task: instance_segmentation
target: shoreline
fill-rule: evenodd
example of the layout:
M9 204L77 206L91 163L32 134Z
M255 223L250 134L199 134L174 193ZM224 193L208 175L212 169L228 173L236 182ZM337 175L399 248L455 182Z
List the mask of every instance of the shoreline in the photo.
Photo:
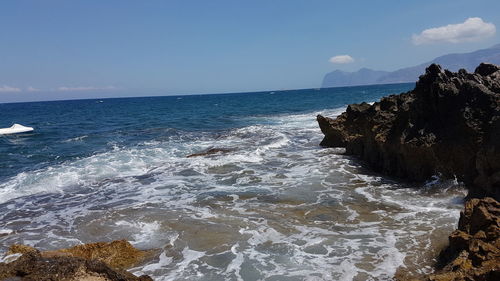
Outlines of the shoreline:
M316 138L310 139L311 132L318 132L316 125L304 128L298 120L293 120L294 127L286 124L276 132L276 127L258 126L231 130L216 141L210 139L204 140L206 149L189 150L171 164L182 167L195 162L206 163L207 170L191 170L182 176L195 176L206 181L211 178L224 180L227 187L192 193L193 207L171 205L166 209L161 207L161 202L176 203L165 199L163 193L157 193L158 203L143 201L143 197L137 197L135 202L147 205L151 213L147 216L157 218L145 220L153 233L142 232L144 218L140 211L123 209L111 217L104 211L95 212L96 223L92 217L80 217L90 225L80 230L93 232L125 226L131 228L133 235L146 235L152 242L160 238L156 243L160 247L148 247L141 243L140 249L158 248L164 257L146 267L156 269L156 277L173 270L171 278L190 276L177 271L176 264L193 263L198 260L223 268L235 268L233 272L226 273L228 279L239 277L240 265L234 264L236 257L258 255L262 258L287 258L293 250L300 257L308 257L312 269L326 261L330 264L326 267L351 265L354 269L349 274L377 278L390 278L394 267L406 264L401 257L408 261L422 261L422 257L417 257L401 242L419 239L408 244L430 250L426 243L433 238L423 235L426 231L443 238L448 234L435 230L429 222L449 224L457 218L448 214L454 208L451 195L411 189L397 189L412 185L402 184L374 173L350 157L338 155L335 149L329 150L318 149ZM138 183L145 192L167 170L159 165L152 174L144 173L115 183L112 179L104 181L105 186L117 188L127 200L131 200ZM246 189L245 183L258 182L270 177L269 185L281 192ZM43 205L47 203L55 204L64 198L34 195L33 199ZM325 280L338 278L343 272L320 272L317 277ZM246 168L240 167L244 155L261 157L249 162ZM288 165L292 168L289 172L280 171L273 178L269 170L278 167L282 169ZM355 257L361 249L373 249L373 255ZM92 188L88 190L97 201L102 196L100 190ZM285 150L292 143L303 143L301 150ZM266 160L274 164L256 169L254 164ZM170 232L179 234L166 241L160 239ZM134 183L124 190L121 183L131 179ZM239 191L229 190L238 180L244 180L243 184L235 184ZM434 220L433 215L446 214L443 220ZM282 122L288 115L274 117L276 122ZM129 240L135 236L113 236L119 239L124 238ZM347 250L346 257L334 254ZM297 174L294 165L299 165L301 172ZM300 133L304 138L290 138ZM394 269L395 274L400 277L401 271ZM255 152L246 148L255 145ZM159 221L158 216L170 216ZM379 266L386 266L385 274ZM383 223L380 228L372 223ZM256 134L254 130L261 130L262 134ZM370 269L379 273L369 274ZM411 266L412 271L421 269ZM300 120L308 118L297 115ZM248 168L253 166L254 170L249 172ZM363 260L359 268L354 267ZM103 204L113 204L104 200Z
M385 97L373 104L362 103L349 105L346 111L335 119L318 115L317 120L322 131L325 136L320 145L328 147L345 147L347 155L353 155L366 161L369 166L377 171L400 178L415 181L424 181L437 174L444 179L451 179L456 177L465 184L468 189L465 205L465 211L461 212L458 229L449 236L449 244L439 255L436 273L424 278L430 280L498 280L500 276L500 229L500 175L500 66L482 63L478 66L473 74L463 70L453 73L434 64L430 65L418 81L414 90L407 93Z

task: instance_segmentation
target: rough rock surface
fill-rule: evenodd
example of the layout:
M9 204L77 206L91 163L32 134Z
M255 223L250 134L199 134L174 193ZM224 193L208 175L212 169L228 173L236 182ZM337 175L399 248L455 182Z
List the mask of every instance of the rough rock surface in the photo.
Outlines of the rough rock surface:
M429 66L416 84L415 89L406 93L385 97L372 105L366 103L349 105L346 111L335 119L324 117L318 114L317 119L321 129L325 136L320 145L331 147L346 147L346 154L359 156L377 171L390 175L415 181L425 181L436 175L446 178L456 178L469 188L469 197L479 197L490 196L500 201L500 67L490 64L480 64L472 74L463 70L453 73L434 64Z
M453 232L449 237L449 246L441 252L439 259L441 270L437 273L430 276L428 280L438 281L451 280L500 280L500 203L492 198L486 198L484 199L473 199L467 202L465 206L465 210L461 212L458 229Z
M207 156L215 154L224 153L228 153L234 151L234 149L222 148L212 148L202 152L191 154L186 157L188 158L204 156Z
M153 280L147 276L136 277L132 274L125 271L124 269L135 265L142 261L148 253L134 248L131 244L124 240L120 240L107 243L101 242L75 246L71 248L53 251L49 251L41 252L34 248L23 245L12 245L6 255L13 256L15 260L5 259L8 260L0 264L0 280L37 280L100 281L113 281L117 280L126 281L142 281Z

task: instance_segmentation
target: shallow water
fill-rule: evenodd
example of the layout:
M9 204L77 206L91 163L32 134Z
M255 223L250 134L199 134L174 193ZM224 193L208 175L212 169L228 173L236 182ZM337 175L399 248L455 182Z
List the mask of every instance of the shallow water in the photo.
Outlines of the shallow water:
M2 139L0 146L3 159L0 189L0 251L14 243L24 243L43 249L54 249L82 243L127 239L140 249L157 249L157 256L131 271L138 274L148 274L159 280L391 280L397 270L423 274L431 271L432 260L457 222L465 191L457 182L437 182L425 186L399 182L373 173L354 158L342 155L342 149L319 148L322 135L315 120L316 113L334 117L345 109L342 104L363 100L372 101L381 96L408 89L408 85L346 88L349 94L340 95L333 90L279 93L276 99L266 92L262 97L243 96L210 97L190 109L185 103L177 109L183 114L159 102L128 100L111 104L112 114L104 109L87 120L65 118L79 128L77 133L60 131L49 113L39 119L35 134ZM228 149L216 154L189 158L185 156L211 148ZM43 110L39 104L31 104L30 112ZM92 105L94 114L99 102L81 101ZM93 118L106 123L106 127L99 128ZM171 106L176 97L169 97L167 105ZM152 108L144 113L145 105ZM196 97L178 97L182 100Z

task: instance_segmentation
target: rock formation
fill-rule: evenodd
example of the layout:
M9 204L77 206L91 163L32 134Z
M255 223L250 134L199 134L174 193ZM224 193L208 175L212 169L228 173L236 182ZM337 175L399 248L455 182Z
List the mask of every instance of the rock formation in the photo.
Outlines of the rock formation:
M138 250L125 240L120 240L107 243L102 242L80 245L71 248L52 251L47 251L41 252L35 248L23 245L15 245L11 246L3 262L0 262L0 280L74 281L148 281L153 280L147 276L137 277L130 273L124 270L141 262L148 254L148 252Z
M449 246L441 252L439 259L439 264L442 269L437 273L430 276L428 280L436 281L445 280L500 280L500 203L490 197L483 199L472 199L465 204L465 210L461 212L458 229L453 232L449 237Z
M234 149L224 148L210 148L210 149L197 153L191 154L185 157L189 158L203 156L207 156L215 154L224 153L228 153L234 151Z
M393 176L414 181L425 181L436 175L442 178L456 178L469 188L469 197L479 197L490 196L500 201L500 66L482 63L478 66L473 74L463 70L453 73L433 64L429 66L416 84L415 89L406 93L385 97L372 105L366 103L349 105L346 111L335 119L318 115L317 119L321 129L325 136L320 145L331 147L346 147L346 154L355 155L364 160L377 171Z

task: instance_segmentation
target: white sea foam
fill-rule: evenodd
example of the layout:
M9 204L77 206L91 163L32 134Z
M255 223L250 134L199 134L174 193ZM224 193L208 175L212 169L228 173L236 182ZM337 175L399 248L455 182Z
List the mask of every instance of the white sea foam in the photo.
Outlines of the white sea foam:
M244 259L243 253L237 250L240 244L236 244L231 247L231 252L236 256L227 267L225 271L225 273L234 274L236 277L238 281L242 281L244 280L240 274L240 272Z
M115 223L116 225L121 227L130 228L130 230L133 234L133 241L131 241L136 247L147 248L152 248L155 243L155 240L159 240L160 237L157 236L161 235L164 236L164 234L159 232L161 226L159 222L156 221L152 222L130 222L121 220Z
M0 202L4 207L0 219L11 232L0 238L4 245L21 241L44 248L64 247L88 241L126 239L141 249L159 248L160 255L147 264L134 269L134 273L149 274L157 280L261 280L273 279L324 280L351 280L355 279L390 280L399 266L412 266L403 262L408 259L411 264L415 249L426 250L429 233L444 228L452 228L458 219L460 205L456 199L464 195L460 188L450 193L441 193L435 186L421 190L406 188L379 175L370 174L351 158L341 155L338 149L322 149L317 146L322 137L314 117L319 113L328 116L339 115L343 108L314 113L251 118L257 124L186 142L181 138L167 141L151 140L132 147L121 147L116 144L112 150L42 169L20 173L0 184ZM189 154L205 151L211 148L230 149L227 153L187 158Z
M8 235L14 232L10 229L0 229L0 236Z
M0 259L0 263L5 263L7 264L12 262L16 260L23 255L20 253L15 253L13 254L7 255L1 258Z
M76 142L81 141L89 137L86 135L82 135L84 136L80 136L68 139L63 141L64 142Z
M143 275L145 271L146 272L153 272L167 266L168 265L172 263L172 258L166 256L165 252L162 252L159 256L158 262L154 263L151 263L145 266L139 271L136 272L137 275Z

